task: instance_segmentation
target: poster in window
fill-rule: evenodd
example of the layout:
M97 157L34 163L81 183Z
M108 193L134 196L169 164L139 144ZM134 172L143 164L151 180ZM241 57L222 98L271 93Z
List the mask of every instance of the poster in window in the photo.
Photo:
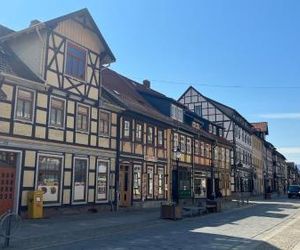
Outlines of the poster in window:
M59 202L60 196L59 197L60 190L61 174L62 162L61 158L55 157L43 156L39 156L39 166L38 175L37 186L38 190L42 190L44 192L43 197L43 199L45 203L50 202L55 203Z
M86 199L86 192L87 172L87 159L75 159L74 174L74 201L85 201Z
M100 161L98 162L97 171L97 180L96 178L97 184L96 182L97 188L97 197L96 195L97 200L105 200L107 199L107 195L108 177L108 164L109 163Z

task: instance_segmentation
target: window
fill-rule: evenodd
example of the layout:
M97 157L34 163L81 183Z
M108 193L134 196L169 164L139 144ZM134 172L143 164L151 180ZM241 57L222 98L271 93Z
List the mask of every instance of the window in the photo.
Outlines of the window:
M32 121L33 115L33 108L34 92L18 88L17 98L16 111L15 117L18 119L26 120L28 121Z
M158 144L159 146L163 146L164 144L164 135L162 130L158 130Z
M100 111L99 126L99 131L100 135L107 136L109 136L110 132L110 114L108 112Z
M149 144L153 144L153 127L148 126L147 129L147 143Z
M108 166L109 168L108 162L104 161L98 161L97 163L96 182L96 199L97 201L106 200L108 199Z
M200 152L199 147L199 141L197 140L195 140L195 150L194 148L195 152L195 155L199 155Z
M46 203L59 203L60 201L61 183L62 161L62 157L54 156L39 155L38 162L38 168L37 187L38 189L43 191L44 192L43 197L43 201Z
M203 158L205 155L205 151L204 142L200 142L200 153Z
M142 141L142 124L138 123L136 123L136 131L135 132L136 136L136 140L138 141Z
M171 107L171 117L175 120L182 122L183 122L183 109L178 107L179 106L176 106L172 104Z
M87 176L88 164L88 160L86 159L79 158L75 158L74 162L73 183L73 201L76 202L82 202L86 201L87 187Z
M186 145L187 143L186 148L188 149L186 149L188 154L191 154L191 150L192 152L191 147L191 138L187 138L187 142Z
M77 130L87 132L89 131L89 108L85 106L79 104L77 108Z
M53 126L60 128L63 128L64 126L64 121L65 105L65 101L57 98L52 97L51 100L50 119L50 125Z
M77 78L83 80L85 80L86 70L86 50L80 47L69 42L68 42L67 46L66 65L66 74Z
M197 115L202 116L202 110L201 105L195 105L194 110L194 111Z
M205 198L207 197L207 193L206 180L207 179L203 178L196 177L194 181L194 192L195 198Z
M130 121L126 120L124 122L123 136L129 138L130 136Z
M178 134L176 133L174 133L174 150L178 150L177 149L179 145L178 138Z
M147 194L148 198L153 198L153 173L154 175L153 171L153 167L148 166L147 169L147 178L148 176Z
M139 165L134 165L133 176L133 199L141 199L141 166Z
M183 154L186 150L185 140L185 136L181 135L180 139L181 137L180 144L180 149L182 153L183 151Z
M158 194L160 198L164 198L164 168L160 167L159 166L157 170L158 172Z

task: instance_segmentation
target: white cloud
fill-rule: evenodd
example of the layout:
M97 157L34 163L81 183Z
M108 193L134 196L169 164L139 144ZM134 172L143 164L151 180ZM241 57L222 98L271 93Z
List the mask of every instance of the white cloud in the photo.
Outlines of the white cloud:
M267 114L261 114L258 116L262 118L273 119L300 119L300 113L269 113Z

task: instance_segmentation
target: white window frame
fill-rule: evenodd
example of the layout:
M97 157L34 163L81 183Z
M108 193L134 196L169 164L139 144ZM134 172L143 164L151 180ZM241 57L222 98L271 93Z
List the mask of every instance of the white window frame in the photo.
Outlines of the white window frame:
M62 185L64 177L64 155L57 154L53 153L38 153L37 155L36 170L35 187L36 191L38 189L37 180L38 182L39 168L39 157L42 156L57 158L61 158L61 173L60 184L59 188L60 188L59 198L59 202L55 203L43 203L44 207L48 207L62 205L62 201L63 187Z
M122 134L124 138L130 138L131 136L131 121L126 119L124 119L123 125L124 125L123 129ZM125 127L125 125L127 122L129 126L128 126L128 135L125 135L125 131L126 131L127 131L127 130L125 130L126 125Z
M110 190L109 186L110 180L110 169L111 165L110 160L104 159L99 158L98 160L97 158L96 165L95 182L95 203L107 203L109 201L110 195ZM99 162L103 162L107 163L107 171L106 175L107 179L107 187L106 199L100 199L102 200L97 199L97 191L98 187L97 182L97 178Z
M14 120L16 121L20 121L20 122L33 124L34 118L35 120L35 116L36 98L36 91L22 86L23 87L17 86L16 89L16 95L14 109ZM17 111L18 93L19 89L29 92L31 92L33 93L32 110L32 115L31 120L24 119L17 117Z
M61 98L56 96L51 95L50 98L49 108L49 112L48 127L58 129L64 130L65 129L66 109L66 99ZM64 102L64 106L63 119L63 125L61 127L53 125L52 123L51 125L51 117L52 107L51 103L52 105L52 100L53 98L56 99L60 100Z
M91 107L88 105L81 103L77 102L76 106L75 123L75 131L79 133L89 134L90 130L91 122ZM88 128L87 131L79 129L77 127L78 106L83 106L88 108L88 126L87 124Z
M87 157L79 157L75 156L73 159L72 176L72 204L86 204L88 199L88 195L89 177L89 158ZM85 200L83 201L77 201L74 199L75 189L75 167L76 159L85 160L86 160L87 164L86 171L86 177L85 194Z
M186 150L187 154L191 154L192 152L192 139L189 137L187 137L186 140Z
M183 122L183 109L173 104L171 104L171 118L178 121Z

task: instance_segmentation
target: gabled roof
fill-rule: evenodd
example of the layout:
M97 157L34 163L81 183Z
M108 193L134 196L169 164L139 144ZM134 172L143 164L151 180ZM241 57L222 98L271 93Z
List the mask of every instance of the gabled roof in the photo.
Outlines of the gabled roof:
M156 119L162 122L171 123L172 121L171 119L163 115L157 111L136 91L135 86L137 83L121 75L114 71L109 69L102 70L102 78L103 88L107 91L127 109L131 111L150 118Z
M235 121L235 122L240 123L240 121L236 119L236 116L240 117L250 126L248 127L252 127L251 123L248 122L239 112L232 108L224 104L218 102L202 94L192 86L190 86L180 97L178 100L180 100L188 91L192 89L193 90L198 94L201 96L202 96L210 102L217 108L229 117ZM253 131L248 131L251 132Z
M11 33L12 33L16 32L0 24L0 37L7 35Z
M106 54L110 57L110 61L105 62L105 63L109 63L117 61L113 54L108 45L104 39L99 29L88 10L88 9L85 8L59 17L43 22L40 22L34 25L20 31L16 32L11 32L4 35L0 38L1 41L7 40L13 37L19 36L32 30L36 29L37 27L42 29L48 27L52 28L56 26L59 22L69 19L77 17L81 17L85 16L89 21L92 25L93 29L103 44L106 51Z
M27 79L33 81L42 83L43 81L25 65L9 47L4 44L0 44L0 73L4 73L16 76Z
M255 130L259 132L264 133L267 135L268 135L268 123L266 122L254 122L256 123L251 123L251 124L254 128Z

